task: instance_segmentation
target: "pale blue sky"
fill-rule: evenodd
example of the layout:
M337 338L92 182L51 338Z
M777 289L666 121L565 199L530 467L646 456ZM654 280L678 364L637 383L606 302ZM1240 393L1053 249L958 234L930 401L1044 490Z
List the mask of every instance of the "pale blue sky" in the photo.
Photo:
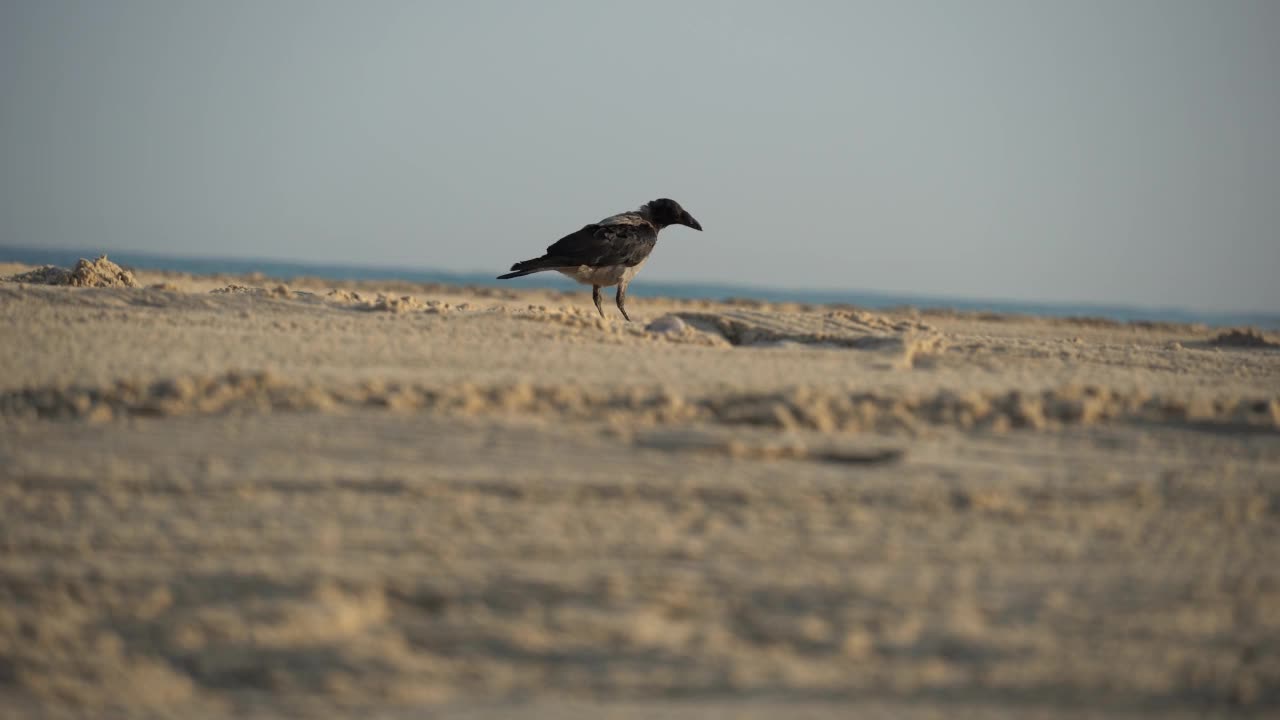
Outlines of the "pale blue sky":
M663 195L680 200L707 230L668 229L640 279L693 280L1015 299L1139 303L1222 310L1280 310L1280 2L1181 0L1017 0L912 2L582 1L324 2L317 0L0 0L0 244L271 258L499 272L583 224Z

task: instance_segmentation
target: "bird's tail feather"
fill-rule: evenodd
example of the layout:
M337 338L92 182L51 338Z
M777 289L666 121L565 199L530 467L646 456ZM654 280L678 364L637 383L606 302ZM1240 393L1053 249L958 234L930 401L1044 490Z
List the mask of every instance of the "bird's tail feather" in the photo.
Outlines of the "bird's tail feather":
M530 270L523 270L511 272L498 276L497 279L508 279L520 277L540 271L537 269L532 269Z
M512 272L498 276L497 279L510 279L546 270L554 269L555 265L546 263L548 258L544 257L518 262L511 266Z

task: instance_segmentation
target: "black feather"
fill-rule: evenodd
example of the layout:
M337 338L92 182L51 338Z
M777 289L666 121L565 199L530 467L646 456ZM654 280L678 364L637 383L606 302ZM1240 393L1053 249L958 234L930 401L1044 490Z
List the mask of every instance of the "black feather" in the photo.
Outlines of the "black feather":
M658 231L656 227L643 219L636 217L627 219L635 221L606 224L588 224L578 231L565 236L548 247L545 256L515 263L511 267L511 272L500 276L496 279L509 279L547 270L584 266L603 267L620 265L630 267L643 262L652 251L656 243Z
M543 269L549 269L547 268L536 269L520 270L507 273L496 277L496 279L510 279L520 277L537 272Z
M656 243L658 231L651 223L641 221L637 223L624 223L603 225L595 224L586 225L577 232L567 235L548 247L544 259L564 267L584 265L595 267L618 265L633 266L643 261L652 251Z

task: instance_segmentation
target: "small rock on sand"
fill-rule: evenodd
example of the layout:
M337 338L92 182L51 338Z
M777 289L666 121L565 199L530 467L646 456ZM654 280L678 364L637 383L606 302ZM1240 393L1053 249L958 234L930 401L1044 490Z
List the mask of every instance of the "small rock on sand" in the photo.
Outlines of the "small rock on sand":
M685 322L679 317L674 315L665 315L654 320L646 326L646 331L655 333L670 334L678 334L683 333L687 326Z

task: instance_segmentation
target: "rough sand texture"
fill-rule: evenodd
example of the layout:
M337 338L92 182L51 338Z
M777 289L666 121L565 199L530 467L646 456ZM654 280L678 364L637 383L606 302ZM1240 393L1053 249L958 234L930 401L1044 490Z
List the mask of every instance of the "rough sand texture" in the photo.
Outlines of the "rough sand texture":
M138 273L138 287L86 288L0 283L0 717L277 716L619 718L1262 717L1280 711L1280 356L1272 338L1200 327L787 305L663 301L634 295L632 324L597 317L587 295L420 286Z

